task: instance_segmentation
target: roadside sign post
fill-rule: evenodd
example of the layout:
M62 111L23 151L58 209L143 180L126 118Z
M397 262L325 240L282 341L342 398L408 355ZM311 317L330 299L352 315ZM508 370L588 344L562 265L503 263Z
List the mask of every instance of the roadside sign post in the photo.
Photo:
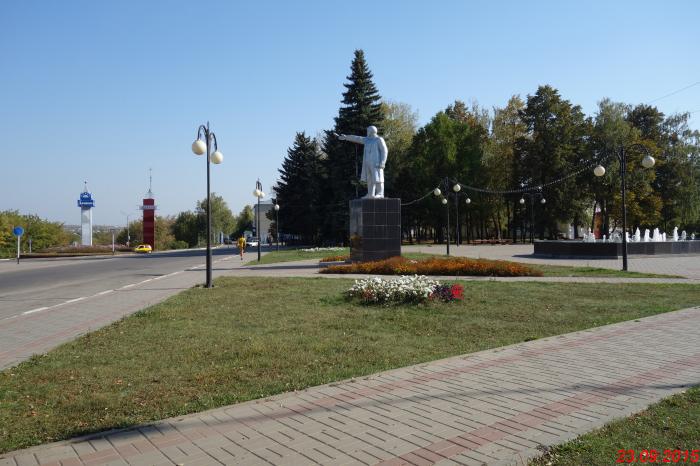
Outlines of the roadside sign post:
M17 264L19 264L20 260L20 248L21 236L23 235L24 231L24 229L20 226L18 226L13 228L13 233L17 238Z

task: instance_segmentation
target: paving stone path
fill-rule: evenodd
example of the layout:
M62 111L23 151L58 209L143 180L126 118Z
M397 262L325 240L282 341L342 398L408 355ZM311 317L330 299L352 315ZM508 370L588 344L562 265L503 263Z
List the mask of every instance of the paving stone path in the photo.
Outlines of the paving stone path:
M614 419L634 413L667 396L700 383L700 308L689 309L418 365L231 406L120 431L51 444L0 456L0 465L126 465L208 464L273 465L342 464L428 465L524 464L544 446L564 442Z

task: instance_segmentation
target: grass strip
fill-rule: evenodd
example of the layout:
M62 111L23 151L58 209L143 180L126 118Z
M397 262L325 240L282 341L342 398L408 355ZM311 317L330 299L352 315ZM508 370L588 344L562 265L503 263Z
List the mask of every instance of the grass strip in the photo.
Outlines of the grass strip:
M214 289L193 288L163 302L0 373L0 453L91 432L124 427L408 365L651 315L700 303L697 285L463 282L465 299L458 303L369 307L348 301L342 296L353 280L314 278L228 278L216 279Z
M341 248L336 250L325 250L305 251L301 249L289 249L277 251L271 251L261 256L260 262L256 259L246 262L246 265L258 265L306 260L319 259L333 255L342 255L349 254L349 248ZM253 248L254 249L248 249L249 252L253 252L257 249Z
M633 416L610 423L603 427L564 444L552 448L545 455L530 462L530 466L576 465L589 465L594 466L615 464L620 455L619 450L626 450L623 459L633 461L620 461L626 463L649 463L654 464L699 462L700 455L696 456L695 462L691 457L693 449L700 454L700 387L694 387L685 392L668 398ZM674 456L673 450L680 450L679 456ZM634 459L630 455L629 450L634 451ZM647 456L643 456L643 451L648 451ZM690 454L685 456L686 449Z

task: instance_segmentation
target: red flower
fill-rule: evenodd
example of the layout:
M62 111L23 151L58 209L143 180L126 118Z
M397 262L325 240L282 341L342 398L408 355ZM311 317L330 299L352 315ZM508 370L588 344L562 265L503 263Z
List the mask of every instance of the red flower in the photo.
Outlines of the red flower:
M455 284L451 286L451 291L453 299L458 300L462 300L463 298L463 288L460 284Z

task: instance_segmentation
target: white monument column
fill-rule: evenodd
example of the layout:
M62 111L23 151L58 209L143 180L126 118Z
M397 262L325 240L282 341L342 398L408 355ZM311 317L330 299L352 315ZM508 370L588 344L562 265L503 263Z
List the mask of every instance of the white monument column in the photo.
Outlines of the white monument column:
M92 195L87 191L87 182L85 182L84 190L80 195L77 205L81 208L81 244L84 246L92 246L92 233L93 229L92 222L92 215L91 210L95 205Z

